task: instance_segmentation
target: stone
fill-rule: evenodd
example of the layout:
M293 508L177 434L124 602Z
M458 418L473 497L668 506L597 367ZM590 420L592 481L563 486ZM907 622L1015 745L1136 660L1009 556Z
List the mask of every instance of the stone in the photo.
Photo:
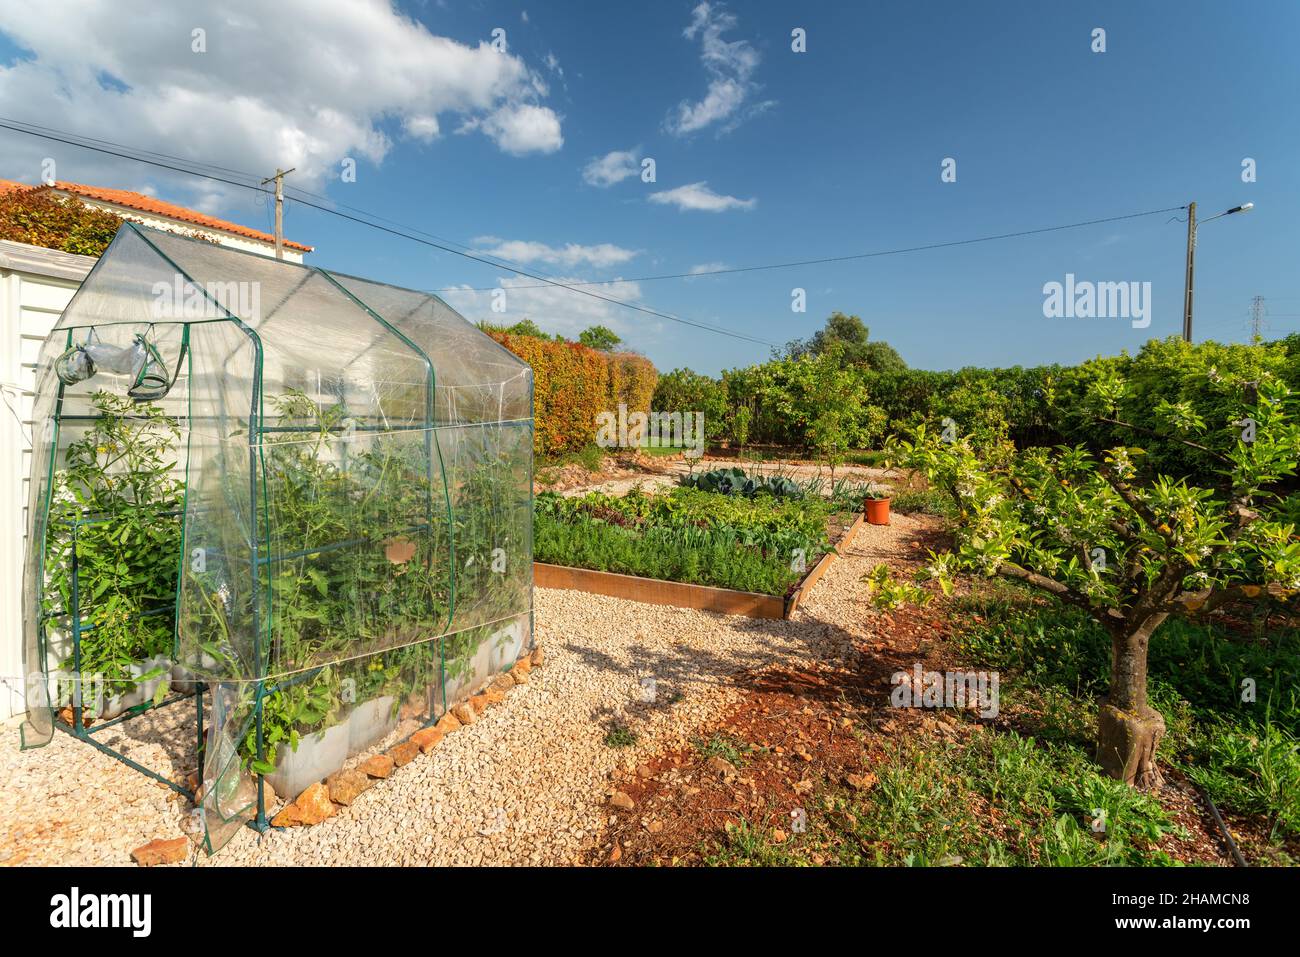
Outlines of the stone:
M273 826L310 826L321 822L336 814L336 807L330 800L327 787L322 782L316 782L303 791L294 802L285 807L272 821Z
M417 745L422 753L427 753L439 744L444 736L444 732L434 726L424 728L412 735L409 740Z
M525 684L529 681L530 668L524 666L529 664L528 659L522 659L512 667L508 673L510 678L514 684L519 685Z
M132 851L130 856L138 865L148 867L163 864L170 864L177 863L186 859L188 855L190 844L188 838L182 836L174 839L156 839Z
M642 764L637 766L636 773L639 777L648 779L648 778L652 777L653 771L647 764Z
M505 699L505 693L494 685L486 690L481 697L485 698L488 704L501 704ZM513 680L510 685L513 686Z
M476 715L482 715L492 702L489 698L487 694L481 693L471 697L469 703L472 707Z
M451 709L451 714L463 725L469 725L474 723L477 718L477 714L474 708L470 702L461 702Z
M373 786L374 782L362 771L353 769L340 771L329 777L326 782L331 801L346 806L352 804L361 793Z
M389 777L394 769L395 763L393 759L386 754L378 754L368 758L358 766L358 770L371 777L380 779Z
M620 843L616 841L613 847L613 849L608 859L609 864L613 864L618 863L622 857L622 848Z
M503 695L514 687L515 683L514 679L507 673L498 676L493 682L491 687L496 690L501 692Z
M532 662L530 657L524 656L517 660L511 669L511 673L521 673L526 675L532 670Z
M609 797L609 803L613 806L621 810L628 811L632 810L635 806L634 800L624 792L620 791L616 791Z
M869 772L862 774L849 773L845 777L845 781L852 789L860 791L869 789L877 782L877 778L875 774Z
M648 823L645 826L648 833L655 834L661 832L664 826L663 822L659 820L653 820Z
M460 729L463 725L453 713L449 712L441 717L436 723L434 727L442 731L444 735Z
M706 768L721 777L726 778L736 776L737 770L730 762L716 755L709 758L706 764Z
M786 842L787 834L782 829L778 828L772 832L772 838L773 842L778 844Z
M397 767L402 767L411 762L420 752L419 745L410 740L408 740L389 749L387 753L393 760Z
M544 663L545 657L543 647L539 645L532 652L530 658L531 665L534 667L541 667Z

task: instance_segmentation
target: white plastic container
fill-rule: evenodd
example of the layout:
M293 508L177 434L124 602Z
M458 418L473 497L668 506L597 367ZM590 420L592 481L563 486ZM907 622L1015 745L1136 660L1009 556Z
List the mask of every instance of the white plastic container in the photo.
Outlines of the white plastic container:
M136 695L140 698L136 703L143 703L151 701L160 686L165 682L169 682L171 674L171 662L168 657L160 655L130 666L130 672L137 679L151 672L158 671L156 675L146 680L138 680Z
M277 794L291 801L309 786L331 775L341 767L349 756L350 721L346 721L321 731L301 738L296 751L286 742L281 742L277 748L275 772L265 777Z
M391 696L383 696L359 704L353 710L348 720L349 736L349 755L354 755L363 751L390 733L397 725L395 698Z

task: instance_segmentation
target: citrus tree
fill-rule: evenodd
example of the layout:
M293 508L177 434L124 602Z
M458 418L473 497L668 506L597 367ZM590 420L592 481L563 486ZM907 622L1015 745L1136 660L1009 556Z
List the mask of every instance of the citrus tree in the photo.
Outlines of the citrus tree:
M1264 591L1291 595L1300 589L1300 496L1287 493L1300 456L1300 431L1290 390L1276 378L1239 384L1237 407L1209 425L1187 406L1164 402L1153 412L1158 423L1217 462L1218 483L1204 487L1141 469L1143 450L1129 445L1094 451L1082 446L1016 450L1007 443L980 452L972 441L919 428L911 440L895 444L901 463L920 471L954 498L959 517L951 550L932 556L918 577L938 581L948 593L958 571L1016 579L1084 610L1108 632L1112 644L1109 689L1098 715L1097 759L1110 776L1143 786L1160 782L1155 756L1165 729L1164 719L1147 701L1148 643L1170 615L1203 616L1235 600L1259 598ZM887 573L871 578L877 597L895 601L917 597L916 586L891 586ZM1111 380L1096 400L1110 406L1123 383ZM1156 431L1145 426L1122 423L1138 434Z

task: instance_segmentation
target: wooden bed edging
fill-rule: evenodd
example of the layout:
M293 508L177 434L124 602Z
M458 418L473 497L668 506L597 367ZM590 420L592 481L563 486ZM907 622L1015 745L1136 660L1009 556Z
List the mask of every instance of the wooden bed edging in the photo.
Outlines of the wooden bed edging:
M534 586L576 590L648 603L712 611L720 613L758 618L784 618L786 600L781 597L694 584L675 582L593 570L534 562Z
M540 587L575 590L653 604L710 611L725 614L767 619L789 619L801 601L831 565L847 548L865 523L864 514L858 514L850 527L832 549L825 554L788 597L766 595L710 586L669 581L573 567L534 562L534 585Z

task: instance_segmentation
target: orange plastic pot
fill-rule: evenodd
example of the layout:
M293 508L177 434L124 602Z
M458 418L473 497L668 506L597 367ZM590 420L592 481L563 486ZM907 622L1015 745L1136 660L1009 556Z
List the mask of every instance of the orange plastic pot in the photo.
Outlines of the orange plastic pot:
M865 504L865 512L867 523L874 525L890 525L890 498L882 499L866 499Z

